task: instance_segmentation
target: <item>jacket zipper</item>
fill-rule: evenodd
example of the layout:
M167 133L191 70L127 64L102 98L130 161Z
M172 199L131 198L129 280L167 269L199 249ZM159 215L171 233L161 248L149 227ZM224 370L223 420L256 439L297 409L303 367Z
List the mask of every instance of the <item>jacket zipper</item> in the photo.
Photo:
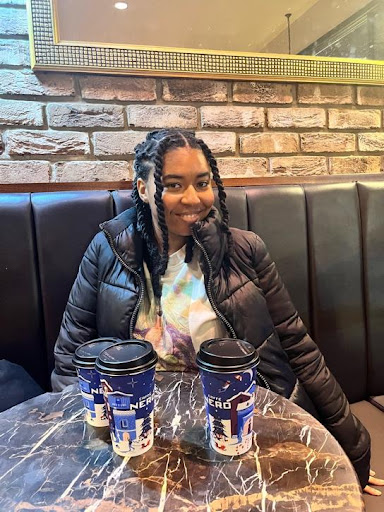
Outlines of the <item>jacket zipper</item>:
M204 247L193 232L192 235L195 242L202 252L209 268L209 272L207 286L207 295L211 305L215 313L228 329L233 339L237 339L235 331L231 324L219 310L214 301L211 288L213 273L212 264ZM134 320L135 320L140 306L144 296L144 284L140 274L128 265L125 262L118 253L114 245L112 237L105 229L101 228L107 237L111 248L116 257L125 268L136 276L139 282L140 290L139 298L136 304L130 320L129 333L130 338L133 338ZM261 373L256 370L257 375L262 379L268 390L270 390L270 387L267 381Z
M231 324L219 310L215 303L213 299L211 287L212 281L213 271L211 262L207 253L201 242L198 239L194 231L192 231L192 235L195 243L199 247L203 254L208 266L209 270L208 280L207 285L207 294L212 307L215 313L220 319L228 329L233 339L237 339L237 336ZM262 374L256 369L256 373L259 378L264 382L266 388L269 390L271 389L268 382Z
M257 370L256 369L257 376L264 382L266 389L271 390L271 389L268 382L264 376Z
M207 295L211 305L215 313L218 317L224 324L230 333L233 339L238 339L234 329L230 323L220 311L214 301L211 287L212 283L213 271L211 262L207 253L205 249L201 243L198 239L194 231L193 230L192 235L195 243L199 247L203 254L208 266L209 270L207 286Z
M129 337L132 338L133 336L134 322L138 313L140 306L144 296L144 284L140 274L128 265L126 263L118 253L114 245L113 240L110 234L105 229L101 227L102 231L104 232L107 237L110 246L115 256L126 269L134 274L137 278L139 282L140 289L139 298L136 303L134 310L132 314L129 326Z

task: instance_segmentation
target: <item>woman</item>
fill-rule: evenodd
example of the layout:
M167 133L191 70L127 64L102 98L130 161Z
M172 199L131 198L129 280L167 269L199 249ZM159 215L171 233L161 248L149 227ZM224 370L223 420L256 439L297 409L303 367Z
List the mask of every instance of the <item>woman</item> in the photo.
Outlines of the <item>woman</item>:
M255 233L229 228L225 194L214 157L206 144L191 133L177 130L159 130L148 134L146 140L136 148L133 196L135 207L104 223L85 254L67 304L55 350L56 366L52 376L53 389L58 390L75 381L75 371L71 362L76 346L98 336L111 336L123 339L135 337L148 339L154 344L159 356L159 369L174 370L195 370L195 354L202 340L221 336L246 339L258 349L261 360L258 370L260 383L295 402L317 417L338 440L352 461L363 488L368 482L379 484L384 482L369 476L370 446L369 434L364 427L351 413L347 399L327 367L316 345L309 336L293 305L262 240ZM214 198L211 179L217 184L221 216L213 206ZM368 492L376 492L367 485Z

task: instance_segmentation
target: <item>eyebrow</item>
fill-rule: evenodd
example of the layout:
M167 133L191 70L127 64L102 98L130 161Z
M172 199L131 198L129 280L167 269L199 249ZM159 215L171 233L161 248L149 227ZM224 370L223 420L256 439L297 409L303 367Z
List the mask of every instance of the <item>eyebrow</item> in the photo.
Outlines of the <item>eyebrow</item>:
M169 179L182 179L185 177L180 175L174 174L164 175L163 178L164 180ZM197 174L197 178L209 177L210 176L210 172L206 171L208 172L204 172Z

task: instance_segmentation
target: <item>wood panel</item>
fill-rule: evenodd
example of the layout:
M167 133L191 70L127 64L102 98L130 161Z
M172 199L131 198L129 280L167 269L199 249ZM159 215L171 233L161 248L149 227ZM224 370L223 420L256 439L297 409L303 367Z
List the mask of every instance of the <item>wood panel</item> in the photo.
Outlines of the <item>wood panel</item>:
M231 178L223 179L224 186L231 187L253 186L264 185L283 185L311 184L322 183L335 183L359 181L371 181L384 180L384 173L378 174L359 174L337 175L307 176L285 176L242 178ZM55 191L78 190L124 190L132 188L132 181L122 181L106 182L98 181L96 182L73 182L51 183L30 183L8 184L0 184L0 192L44 192Z

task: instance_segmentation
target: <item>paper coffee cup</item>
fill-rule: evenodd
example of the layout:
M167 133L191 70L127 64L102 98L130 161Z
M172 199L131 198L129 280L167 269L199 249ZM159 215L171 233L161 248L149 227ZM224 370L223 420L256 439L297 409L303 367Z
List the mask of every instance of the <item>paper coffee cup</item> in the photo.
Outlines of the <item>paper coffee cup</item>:
M99 375L95 369L95 363L98 356L101 351L115 343L122 340L115 338L111 338L105 337L92 340L81 345L76 349L75 354L72 361L77 371L79 388L81 392L86 413L85 418L90 425L97 427L103 427L108 426L108 420L103 392L100 383Z
M259 359L256 349L249 342L234 339L220 338L205 341L201 344L196 361L199 368L203 386L211 448L222 454L231 456L240 455L248 451L252 447L253 431L254 397L256 385L256 369Z
M96 362L96 368L100 376L100 380L105 399L113 448L116 453L122 456L137 456L143 454L152 447L154 438L154 386L155 368L157 361L157 355L150 343L144 340L131 339L109 347L101 352Z

